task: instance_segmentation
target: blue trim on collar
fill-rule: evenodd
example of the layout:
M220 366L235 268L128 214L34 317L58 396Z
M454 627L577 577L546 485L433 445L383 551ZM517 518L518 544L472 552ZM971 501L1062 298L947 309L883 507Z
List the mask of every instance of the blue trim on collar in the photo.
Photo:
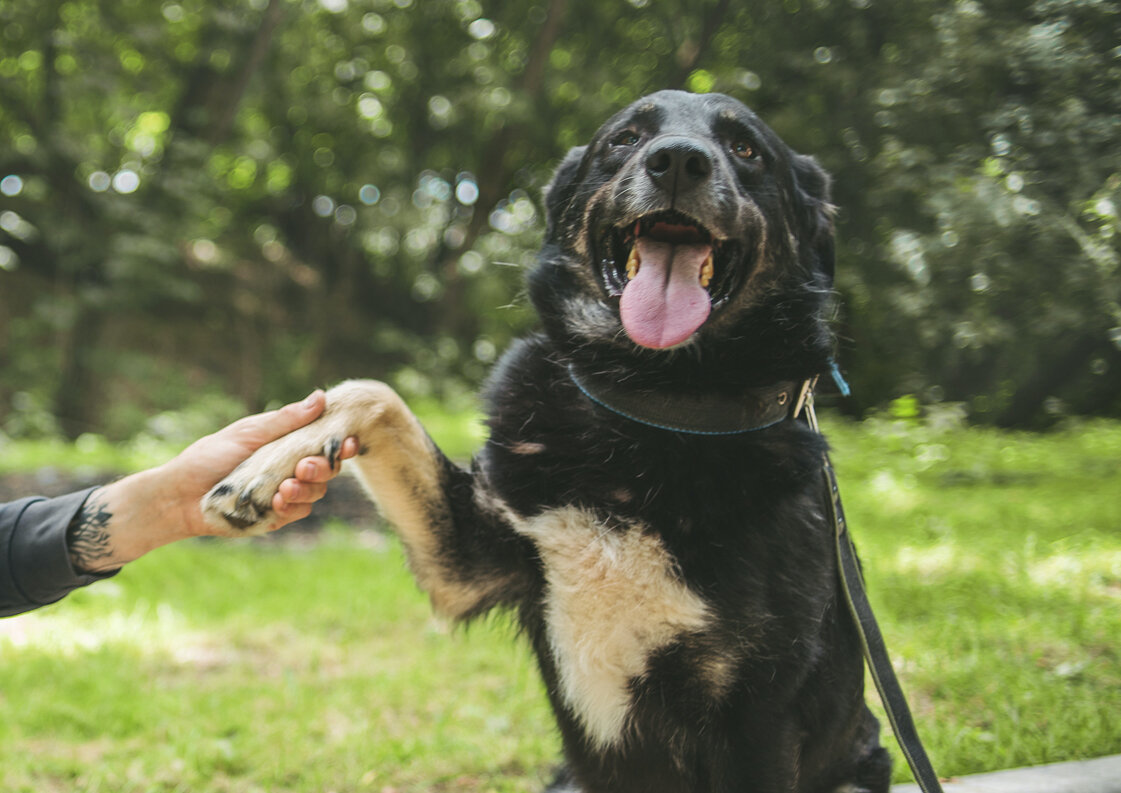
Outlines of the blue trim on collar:
M830 373L835 384L843 397L847 397L851 396L852 390L842 374L839 366L834 359L830 359Z

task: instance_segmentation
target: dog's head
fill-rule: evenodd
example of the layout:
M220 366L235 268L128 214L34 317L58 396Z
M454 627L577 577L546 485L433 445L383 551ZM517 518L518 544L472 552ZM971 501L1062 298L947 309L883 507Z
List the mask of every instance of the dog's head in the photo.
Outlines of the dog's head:
M829 355L830 337L821 314L833 277L833 232L828 177L812 158L795 153L747 107L728 96L665 91L640 99L606 122L588 145L571 150L544 194L548 219L542 259L530 282L532 297L550 335L566 349L593 351L600 358L639 355L647 365L682 357L673 351L695 350L753 366L796 357L812 368Z

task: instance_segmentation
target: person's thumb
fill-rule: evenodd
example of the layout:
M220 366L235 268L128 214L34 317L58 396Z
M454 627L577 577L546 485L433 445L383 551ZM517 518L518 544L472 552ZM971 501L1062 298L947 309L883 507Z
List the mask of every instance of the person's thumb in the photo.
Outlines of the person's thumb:
M321 415L326 405L326 396L322 390L317 389L300 402L294 402L276 410L245 418L237 423L240 437L245 444L254 448L262 446L308 424Z

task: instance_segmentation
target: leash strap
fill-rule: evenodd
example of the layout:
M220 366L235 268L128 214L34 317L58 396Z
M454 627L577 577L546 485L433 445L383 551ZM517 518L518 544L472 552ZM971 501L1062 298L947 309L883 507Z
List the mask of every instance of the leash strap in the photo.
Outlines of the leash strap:
M865 590L862 574L845 518L837 479L828 454L823 454L823 469L826 498L834 528L840 582L847 605L859 635L866 661L897 740L922 793L943 793L941 785L919 737L906 698L895 673L881 632L877 623ZM819 432L810 383L805 390L804 407L806 419L812 429Z
M921 790L925 793L943 793L940 783L918 735L907 701L893 669L886 646L867 597L858 560L846 525L835 475L827 454L824 458L824 470L834 524L840 577L845 598L859 633L867 663L900 747Z

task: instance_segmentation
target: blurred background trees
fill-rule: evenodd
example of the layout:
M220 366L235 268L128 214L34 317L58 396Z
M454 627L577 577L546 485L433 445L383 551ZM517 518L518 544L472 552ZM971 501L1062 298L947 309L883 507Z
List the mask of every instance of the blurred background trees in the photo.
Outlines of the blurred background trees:
M1070 413L1121 414L1121 236L1121 5L1106 1L794 0L751 4L717 0L538 0L524 3L430 0L7 0L0 7L0 429L11 435L98 432L123 439L146 427L152 416L193 402L224 418L350 375L387 378L411 398L458 399L471 392L511 337L533 326L521 286L542 231L540 190L567 147L583 142L609 113L646 92L668 87L731 93L753 107L795 148L816 155L836 177L840 358L855 387L854 413L912 394L921 403L963 403L975 421L1038 427Z

